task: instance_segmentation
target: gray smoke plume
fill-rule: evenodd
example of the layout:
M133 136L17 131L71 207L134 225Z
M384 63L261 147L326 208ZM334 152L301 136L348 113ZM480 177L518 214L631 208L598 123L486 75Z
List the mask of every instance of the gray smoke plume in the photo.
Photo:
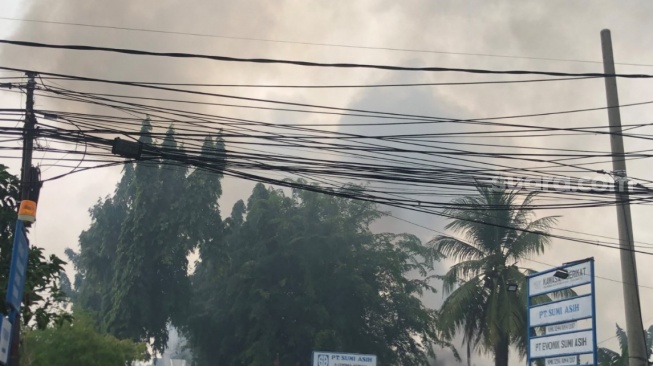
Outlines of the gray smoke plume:
M621 4L605 1L521 2L441 1L416 3L389 1L324 2L320 1L153 1L10 1L3 3L2 15L31 19L218 35L239 39L144 32L1 20L3 38L59 44L75 44L248 57L268 57L330 62L351 62L407 65L601 72L601 65L594 62L574 62L452 54L322 46L308 44L343 44L386 48L537 57L595 61L600 59L599 30L612 28L617 62L647 64L653 60L653 33L648 32L653 3L644 0ZM120 55L95 52L45 50L2 45L0 49L0 66L4 66L119 80L212 83L304 84L402 82L478 81L498 78L456 74L406 73L366 70L311 69L289 66L240 64ZM333 90L231 89L224 93L298 102L460 118L482 118L605 106L602 79L543 83L380 90L358 89ZM121 171L114 168L79 174L46 184L40 197L39 220L32 233L35 243L62 257L64 248L75 245L78 234L90 224L87 210L100 197L111 193ZM618 281L602 280L597 288L599 340L611 338L615 321L624 324L618 256L618 251L556 240L545 255L535 260L555 265L591 255L595 257L598 275ZM541 212L564 215L558 227L613 238L617 236L614 207ZM580 138L498 138L492 144L608 152L608 137L587 135ZM209 106L196 108L201 112L288 123L340 122L340 117L243 110ZM606 111L514 120L510 122L555 127L607 125ZM641 102L653 95L653 84L639 80L619 80L621 103ZM653 243L650 212L643 205L632 208L636 241ZM247 197L252 184L225 178L221 203L224 214L236 200ZM155 96L170 95L156 92L78 83L74 87L87 91ZM36 98L37 108L87 112L99 111L86 105ZM437 217L395 210L395 216L440 230L445 222ZM622 109L623 124L647 122L650 106ZM415 232L425 241L436 234L404 222L388 219L389 230ZM653 180L647 159L629 161L629 176ZM638 255L641 285L651 286L650 256ZM20 108L20 94L0 93L3 108ZM626 147L629 152L650 149L646 140L627 139ZM650 73L653 68L620 64L619 72ZM650 289L641 289L643 305L653 300ZM394 130L380 128L356 132L381 135ZM644 320L647 325L653 317L653 309L644 306ZM483 356L475 356L473 362L480 366L493 361ZM610 170L609 158L591 168ZM539 270L547 266L531 261L523 265ZM241 38L302 42L306 44L246 40ZM515 167L532 167L538 164L513 161ZM442 299L440 293L428 303L435 308ZM18 160L7 161L14 173L18 172ZM454 365L448 358L440 358L437 365ZM44 173L46 177L66 171L53 169ZM617 348L614 338L601 345ZM517 357L511 357L511 365L520 362ZM649 134L645 127L635 131ZM587 236L565 232L571 236Z

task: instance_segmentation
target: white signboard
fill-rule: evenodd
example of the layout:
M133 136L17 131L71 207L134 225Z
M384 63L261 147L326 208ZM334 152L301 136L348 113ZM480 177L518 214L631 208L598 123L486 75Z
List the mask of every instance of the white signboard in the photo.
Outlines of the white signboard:
M377 366L377 358L375 355L353 354L348 353L318 352L313 352L313 366Z
M532 359L547 357L548 358L561 355L592 353L594 343L592 330L586 330L577 332L557 335L546 336L530 339L530 354Z
M577 354L572 356L565 356L545 359L545 366L568 366L577 365L578 363L578 358Z
M530 315L530 326L539 326L556 323L567 322L580 319L588 318L592 316L592 308L591 295L578 297L563 301L556 302L533 307L529 309Z
M577 329L577 322L573 322L565 323L546 326L546 335L550 335L567 332Z
M590 261L567 267L565 267L569 275L565 280L554 276L554 272L550 272L529 278L529 296L533 296L557 291L558 290L570 287L586 284L591 282L592 275L591 270L591 264Z
M0 363L7 364L10 344L11 335L12 331L12 325L8 319L3 316L0 316Z

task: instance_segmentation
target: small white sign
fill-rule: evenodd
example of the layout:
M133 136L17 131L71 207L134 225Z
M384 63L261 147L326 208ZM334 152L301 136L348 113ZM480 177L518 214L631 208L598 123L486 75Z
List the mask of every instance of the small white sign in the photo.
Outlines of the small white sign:
M377 359L376 355L355 354L345 353L323 352L317 352L313 352L313 366L377 366Z
M10 342L12 330L12 325L10 321L6 318L4 316L0 316L0 363L7 364L10 347Z
M593 334L591 329L577 332L557 335L546 336L530 339L530 354L532 359L569 354L581 354L593 352Z
M549 324L558 323L587 318L592 317L592 304L590 295L585 295L587 296L578 297L567 300L541 305L533 307L529 309L530 315L530 326L541 326Z
M577 365L578 363L578 357L579 356L576 355L572 356L565 356L561 357L549 358L545 359L545 365L548 366L566 366Z
M554 272L549 272L529 278L529 284L528 288L529 296L533 296L557 291L561 289L583 285L591 282L592 275L591 270L591 261L586 262L570 266L563 268L568 271L568 276L565 280L554 276Z
M562 333L572 331L576 329L577 329L577 322L573 322L565 323L546 326L546 335L550 335Z

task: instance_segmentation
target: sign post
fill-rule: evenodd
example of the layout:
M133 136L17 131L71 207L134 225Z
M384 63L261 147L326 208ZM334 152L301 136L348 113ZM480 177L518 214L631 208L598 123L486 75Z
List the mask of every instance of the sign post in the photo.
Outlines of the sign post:
M528 277L528 301L527 322L528 334L527 365L531 366L533 361L539 359L545 359L545 366L563 366L579 364L581 355L591 354L593 358L593 365L598 365L596 331L596 319L594 277L594 262L593 257L585 260L573 262L554 269L533 274ZM533 305L533 298L539 296L570 289L587 284L591 285L589 294L585 294ZM591 325L583 327L579 326L579 321L591 319ZM535 331L536 327L545 329L544 334L539 334Z
M0 321L0 364L6 365L9 359L12 330L12 326L20 314L20 310L26 278L29 252L29 243L27 239L22 221L18 219L15 229L7 292L6 299L9 309L9 313L6 319L3 315Z

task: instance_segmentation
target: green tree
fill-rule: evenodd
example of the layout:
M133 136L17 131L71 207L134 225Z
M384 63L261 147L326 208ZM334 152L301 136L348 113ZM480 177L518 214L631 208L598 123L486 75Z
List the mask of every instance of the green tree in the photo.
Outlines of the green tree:
M136 341L153 339L153 348L162 353L167 343L168 335L167 326L171 318L183 310L183 300L187 298L186 290L189 286L187 279L187 257L191 249L187 240L181 234L185 223L177 219L177 213L184 209L183 200L186 195L183 189L186 173L186 167L182 165L168 165L168 160L139 162L135 165L133 184L133 204L128 211L122 226L116 249L116 257L112 267L113 276L111 288L111 306L104 319L108 331L120 338L128 338ZM173 129L169 129L161 146L164 151L178 151ZM142 129L141 142L146 146L154 145L150 138L151 126L146 119Z
M22 351L21 366L65 366L74 365L97 366L130 366L133 361L145 359L146 353L146 346L142 343L135 343L129 340L120 340L112 336L100 333L95 330L92 317L75 312L75 320L71 322L66 322L60 326L39 330L29 331L26 335Z
M196 169L189 174L187 166L190 159L200 159L206 165L216 169L224 165L224 145L220 139L207 138L198 157L184 156L175 139L175 131L171 126L159 146L152 138L152 127L148 119L142 124L140 141L145 148L143 159L133 165L127 165L114 195L98 202L91 210L92 225L80 235L80 252L67 251L77 270L75 297L79 306L91 312L97 324L116 337L142 341L152 340L153 350L161 353L167 345L169 324L180 325L187 310L191 284L188 275L188 255L195 249L216 238L221 224L217 201L221 193L220 174L208 173Z
M65 262L55 255L45 256L42 248L31 245L29 250L26 282L25 285L21 310L21 322L31 327L42 329L53 323L59 323L70 318L70 314L66 311L67 298L60 285ZM0 164L0 299L2 299L2 313L7 314L4 301L8 282L15 227L17 216L17 206L19 201L18 178L9 173L6 166Z
M620 348L620 352L616 352L607 348L601 347L598 351L599 366L629 366L628 339L626 332L616 323L616 337L618 340ZM646 349L650 361L650 357L653 353L653 325L651 325L646 332Z
M214 140L209 137L205 138L199 158L201 163L208 166L212 171L201 169L195 169L188 177L186 181L186 189L189 193L185 199L186 209L178 213L181 220L193 225L188 225L186 233L201 251L213 246L213 244L220 236L222 228L222 223L218 201L222 194L221 180L226 158L226 151L223 139L219 136Z
M443 292L447 296L440 310L439 326L448 340L458 333L462 333L469 361L473 350L493 354L496 366L507 366L510 346L515 345L522 356L526 351L526 275L534 271L518 267L522 260L541 253L550 241L550 237L546 235L557 219L551 216L535 219L532 204L537 194L529 192L519 204L520 191L503 188L493 188L477 185L478 194L454 199L444 214L453 219L445 228L460 236L440 235L431 242L438 253L457 262L441 278L443 282ZM508 282L520 285L517 292L506 291Z
M433 345L440 344L435 327L435 312L424 307L419 298L424 291L433 291L427 273L433 269L434 259L433 252L412 235L373 234L368 226L382 215L373 204L304 191L294 191L290 197L278 190L267 189L260 184L255 187L246 205L241 201L236 203L229 218L225 219L222 234L214 244L204 250L194 276L191 315L185 330L199 365L270 365L279 354L281 364L292 365L305 364L315 349L376 354L384 365L427 365L427 356L433 355ZM419 273L418 279L408 279L408 273Z
M75 289L73 297L77 305L92 314L98 325L103 325L102 314L108 313L112 305L111 291L117 247L119 241L122 225L133 202L132 184L134 176L134 170L132 165L126 165L121 180L118 184L114 195L101 200L89 211L92 221L90 228L82 232L79 237L79 254L68 248L66 254L75 267L76 273L74 285Z

